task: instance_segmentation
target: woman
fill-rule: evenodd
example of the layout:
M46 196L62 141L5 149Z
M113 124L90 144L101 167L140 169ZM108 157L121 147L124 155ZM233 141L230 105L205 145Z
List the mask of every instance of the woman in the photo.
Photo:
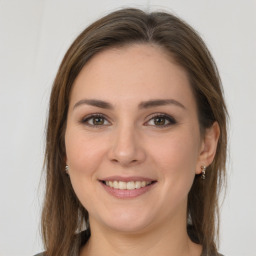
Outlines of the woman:
M227 143L226 126L226 110L218 71L210 54L202 40L190 26L173 15L160 12L148 14L136 9L124 9L110 14L95 22L81 33L65 55L55 80L51 94L46 145L46 167L47 173L46 192L42 217L42 232L47 256L66 255L86 256L95 255L172 255L209 256L218 255L216 244L218 233L218 194L225 175L226 147Z

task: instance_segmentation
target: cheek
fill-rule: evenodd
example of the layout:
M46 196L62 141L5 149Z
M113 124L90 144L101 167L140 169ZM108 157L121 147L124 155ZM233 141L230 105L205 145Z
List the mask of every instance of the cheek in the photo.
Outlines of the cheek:
M66 151L67 163L69 166L69 173L72 186L77 196L80 201L85 207L91 204L92 197L91 195L96 193L94 184L97 182L97 171L103 157L105 149L102 146L106 145L96 138L95 137L85 136L85 132L82 130L75 129L71 129L66 131L65 141L66 147Z
M198 157L199 147L199 137L196 133L184 132L179 133L175 133L175 136L171 136L167 138L163 138L163 140L157 143L153 143L154 147L151 152L152 158L154 161L155 166L158 166L163 179L165 179L169 187L172 183L172 186L180 187L181 189L185 187L190 188L194 179Z
M100 159L102 159L105 150L104 145L101 140L94 137L90 139L90 136L85 136L83 131L67 131L65 136L66 152L67 162L72 172L76 172L82 174L88 174L94 170L96 166L100 163Z
M93 200L91 195L96 194L97 186L94 185L98 183L98 170L102 169L101 167L106 155L106 148L108 144L106 140L103 136L88 135L84 130L76 127L72 127L67 129L65 137L67 163L69 166L69 173L71 182L74 190L77 196L80 201L85 207L91 204L91 200Z

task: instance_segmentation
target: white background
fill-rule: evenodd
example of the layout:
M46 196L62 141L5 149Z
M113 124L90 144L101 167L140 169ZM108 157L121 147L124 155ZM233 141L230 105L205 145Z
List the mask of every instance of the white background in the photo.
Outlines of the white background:
M256 155L256 51L256 2L252 0L214 0L139 0L135 1L99 0L88 1L68 0L0 0L0 187L0 256L14 256L32 255L42 250L39 228L40 209L42 198L42 189L39 185L43 160L45 122L47 110L47 104L52 83L58 67L65 52L73 40L88 24L111 11L124 6L137 7L147 10L165 10L176 14L184 19L198 31L206 42L216 61L222 78L231 119L231 126L229 134L230 148L230 157L228 165L228 172L229 184L226 198L221 211L221 228L220 251L226 256L256 256L256 169L255 165Z

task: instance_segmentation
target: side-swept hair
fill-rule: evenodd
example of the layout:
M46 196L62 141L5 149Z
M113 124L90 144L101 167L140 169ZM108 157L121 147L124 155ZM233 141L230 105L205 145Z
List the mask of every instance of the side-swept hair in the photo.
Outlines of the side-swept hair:
M216 243L218 236L218 220L219 216L218 197L221 185L225 179L225 171L227 140L226 124L227 112L223 96L220 78L214 61L206 46L198 34L186 23L172 14L161 12L146 13L137 9L124 9L114 12L96 21L82 32L73 43L67 52L60 66L54 82L51 94L46 140L45 162L46 176L46 189L42 217L42 232L47 256L54 256L58 255L65 256L72 255L78 252L81 243L75 234L82 229L83 221L88 219L88 213L78 200L74 192L69 178L65 171L65 160L66 154L64 137L65 133L71 88L77 76L86 63L97 53L113 47L120 47L131 44L154 44L162 47L171 58L186 71L197 105L201 134L216 121L221 129L215 158L212 164L207 168L207 179L203 180L196 175L191 189L188 196L187 219L188 225L188 234L194 242L201 244L205 255L217 255Z

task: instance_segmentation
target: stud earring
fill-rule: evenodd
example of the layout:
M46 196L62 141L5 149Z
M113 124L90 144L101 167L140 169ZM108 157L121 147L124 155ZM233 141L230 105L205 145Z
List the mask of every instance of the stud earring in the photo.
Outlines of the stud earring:
M206 166L201 166L201 170L202 176L201 174L201 179L205 180L206 176Z
M65 171L68 175L69 173L69 166L67 164L65 167Z

